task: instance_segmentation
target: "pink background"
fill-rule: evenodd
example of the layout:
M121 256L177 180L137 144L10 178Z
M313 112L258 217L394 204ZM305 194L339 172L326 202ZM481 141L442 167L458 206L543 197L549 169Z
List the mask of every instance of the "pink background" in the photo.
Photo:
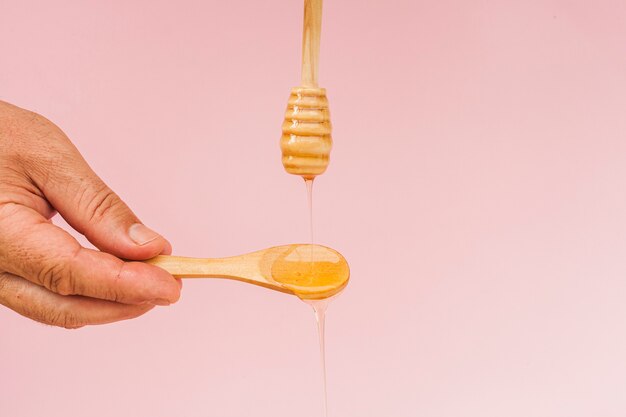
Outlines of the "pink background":
M315 224L317 240L343 252L352 266L352 281L345 294L330 307L327 340L330 415L334 417L625 416L626 408L626 4L623 0L364 1L326 0L319 81L329 92L335 143L330 170L315 183ZM119 193L146 223L171 239L176 255L225 256L308 239L304 184L281 170L278 141L289 88L298 84L302 1L49 1L1 0L0 5L0 99L43 113L64 129L99 174ZM45 327L0 308L0 417L111 416L322 416L317 337L310 308L294 298L232 281L186 281L181 303L130 322L73 331Z

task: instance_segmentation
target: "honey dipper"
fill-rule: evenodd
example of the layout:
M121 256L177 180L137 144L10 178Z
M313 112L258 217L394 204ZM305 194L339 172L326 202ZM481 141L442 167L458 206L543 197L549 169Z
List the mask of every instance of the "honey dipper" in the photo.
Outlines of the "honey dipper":
M329 158L332 145L330 116L325 88L319 88L317 79L321 29L322 5L322 0L304 0L304 18L302 48L302 63L301 86L292 89L282 127L281 148L283 166L288 173L301 176L306 180L310 180L325 172L329 162Z
M321 299L330 297L338 293L347 285L349 278L349 267L344 257L338 252L326 246L306 244L281 245L243 255L225 258L194 258L160 255L145 262L162 268L177 278L225 278L245 282L290 294L296 295L302 299Z

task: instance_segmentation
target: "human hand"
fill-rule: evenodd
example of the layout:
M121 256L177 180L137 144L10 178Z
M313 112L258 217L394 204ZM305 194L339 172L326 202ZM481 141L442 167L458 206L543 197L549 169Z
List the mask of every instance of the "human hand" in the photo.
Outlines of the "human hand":
M92 170L64 133L50 121L34 113L0 101L0 303L25 316L44 323L69 328L76 328L91 324L101 324L137 317L158 305L166 305L178 301L181 283L162 269L139 262L126 262L120 259L145 260L160 254L171 254L171 247L168 241L142 224L129 208ZM101 251L84 248L67 232L51 223L51 219L57 211L74 229L82 234Z

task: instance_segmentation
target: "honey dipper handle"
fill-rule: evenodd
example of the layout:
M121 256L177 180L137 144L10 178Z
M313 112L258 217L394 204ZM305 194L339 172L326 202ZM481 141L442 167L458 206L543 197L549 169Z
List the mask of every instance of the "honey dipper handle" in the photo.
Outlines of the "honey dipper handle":
M302 47L302 67L301 82L303 87L318 87L318 82L317 78L318 70L318 62L320 45L322 10L322 0L304 0L304 17Z

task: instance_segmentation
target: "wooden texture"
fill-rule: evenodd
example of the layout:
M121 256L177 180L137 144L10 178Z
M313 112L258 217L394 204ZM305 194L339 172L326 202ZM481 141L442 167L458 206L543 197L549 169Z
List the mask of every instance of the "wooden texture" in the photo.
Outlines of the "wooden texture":
M320 46L322 11L322 0L304 0L304 17L302 47L302 73L301 86L292 89L287 108L282 128L281 146L283 166L288 173L301 176L306 179L311 179L325 172L328 167L332 145L330 114L325 89L318 87L318 62Z
M303 33L302 42L302 66L301 83L303 87L317 87L318 83L317 79L321 32L322 8L322 0L304 0L304 7Z
M184 278L226 278L240 281L295 295L303 299L322 299L335 295L347 285L349 278L349 267L344 257L337 251L320 245L300 244L289 245L274 247L243 255L225 258L193 258L161 255L146 261L167 271L175 277Z
M312 178L325 172L329 163L330 153L332 146L332 139L331 134L332 128L325 89L315 88L297 87L292 89L284 119L281 140L282 162L286 171L292 174L302 176L306 179Z

